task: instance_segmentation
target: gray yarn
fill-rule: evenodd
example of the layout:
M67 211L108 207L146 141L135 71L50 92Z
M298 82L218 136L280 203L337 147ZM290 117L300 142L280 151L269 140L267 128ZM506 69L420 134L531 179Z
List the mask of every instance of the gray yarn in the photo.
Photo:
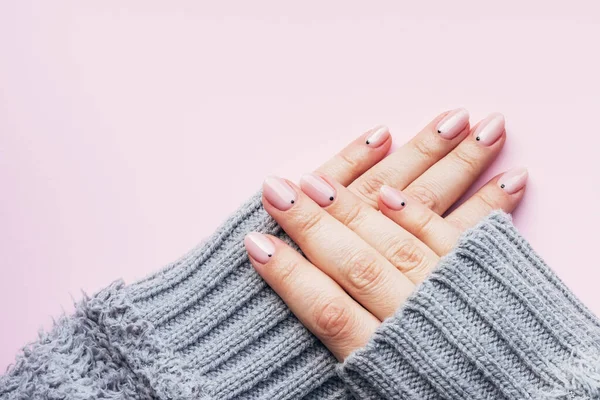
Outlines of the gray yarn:
M345 382L358 399L600 399L600 327L598 319L584 306L548 268L515 229L508 215L495 211L475 228L466 233L452 253L442 259L436 270L418 289L394 317L385 321L366 347L353 353L338 369Z
M146 279L130 285L118 281L96 295L79 303L73 316L59 318L51 331L24 349L0 381L0 399L306 399L315 400L364 399L484 399L599 398L600 327L597 319L577 300L520 237L505 214L495 213L468 233L394 317L386 320L366 347L357 351L341 365L299 322L275 293L261 280L249 263L242 243L243 235L253 230L274 234L293 244L262 208L259 193L238 210L210 239L184 257Z

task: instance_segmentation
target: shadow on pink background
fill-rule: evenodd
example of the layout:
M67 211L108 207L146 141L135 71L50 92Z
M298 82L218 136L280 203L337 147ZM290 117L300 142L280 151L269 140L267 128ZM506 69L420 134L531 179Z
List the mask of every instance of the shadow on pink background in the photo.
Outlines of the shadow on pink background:
M506 114L509 138L503 154L483 179L512 166L526 164L532 175L526 200L515 216L518 227L552 267L595 313L600 312L598 250L600 168L598 163L600 92L598 41L600 34L599 2L504 1L493 7L482 2L301 2L259 1L249 2L147 1L0 1L0 297L0 370L4 370L21 346L35 338L39 327L50 327L52 318L72 309L72 299L81 299L81 290L91 294L120 277L131 283L181 255L212 232L222 220L259 187L265 174L275 173L294 179L316 166L372 125L388 124L397 144L406 141L440 111L461 106L470 109L473 123L494 110Z

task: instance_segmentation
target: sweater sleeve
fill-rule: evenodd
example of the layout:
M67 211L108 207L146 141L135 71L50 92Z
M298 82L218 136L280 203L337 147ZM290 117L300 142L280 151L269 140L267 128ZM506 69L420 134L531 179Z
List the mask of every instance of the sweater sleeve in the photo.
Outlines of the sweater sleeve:
M598 353L599 323L551 273L516 232L505 214L494 214L468 234L395 317L385 322L365 348L357 351L342 366L313 335L308 332L273 291L260 278L249 263L241 240L250 230L273 234L295 246L261 207L260 192L233 214L208 240L177 261L144 280L127 285L119 281L78 304L74 315L60 318L53 329L25 348L0 381L0 399L195 399L206 400L249 399L282 400L287 399L330 400L349 399L351 391L358 399L461 399L592 398L598 396L599 379L594 362Z
M129 285L119 281L78 304L73 315L61 318L50 332L43 334L38 341L26 347L0 381L0 399L114 399L172 400L183 399L217 400L238 399L283 400L287 399L336 400L351 398L336 372L336 360L327 350L293 315L281 300L262 280L249 263L243 244L243 236L252 230L276 235L294 245L264 210L259 192L232 215L209 239L183 257L148 278Z
M587 399L600 397L600 327L598 319L582 304L544 263L515 229L506 213L495 212L475 228L466 233L452 253L443 258L436 270L417 290L395 316L385 321L366 346L350 355L338 369L338 373L357 399Z

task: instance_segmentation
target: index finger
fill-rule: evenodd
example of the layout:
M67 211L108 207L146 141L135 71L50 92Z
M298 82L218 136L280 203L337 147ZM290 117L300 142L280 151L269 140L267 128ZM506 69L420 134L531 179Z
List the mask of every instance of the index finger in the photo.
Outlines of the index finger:
M380 325L380 321L349 296L335 281L282 241L274 237L254 232L247 235L244 241L252 265L269 285L286 303L290 309L303 324L321 340L341 362L353 351L365 345L374 331Z

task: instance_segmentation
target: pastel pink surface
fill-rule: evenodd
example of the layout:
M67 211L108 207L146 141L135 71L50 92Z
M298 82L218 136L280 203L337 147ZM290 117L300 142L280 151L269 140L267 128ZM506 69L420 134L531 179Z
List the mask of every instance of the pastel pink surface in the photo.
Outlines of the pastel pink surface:
M472 123L497 110L506 116L508 140L503 154L479 183L512 166L527 165L530 175L528 194L515 216L517 226L545 259L592 310L600 312L597 228L600 224L598 147L597 117L600 106L599 59L595 50L600 32L600 3L596 0L561 2L511 0L496 4L477 1L396 2L312 1L297 2L261 1L216 2L139 0L39 1L0 2L0 225L1 282L0 286L0 370L9 364L20 347L35 338L39 327L51 327L51 318L72 310L72 298L81 299L80 289L91 294L120 277L131 283L178 257L208 235L243 201L258 190L265 175L274 174L296 180L373 125L387 124L397 144L405 141L441 111L463 106L470 111ZM556 199L557 188L566 195Z

